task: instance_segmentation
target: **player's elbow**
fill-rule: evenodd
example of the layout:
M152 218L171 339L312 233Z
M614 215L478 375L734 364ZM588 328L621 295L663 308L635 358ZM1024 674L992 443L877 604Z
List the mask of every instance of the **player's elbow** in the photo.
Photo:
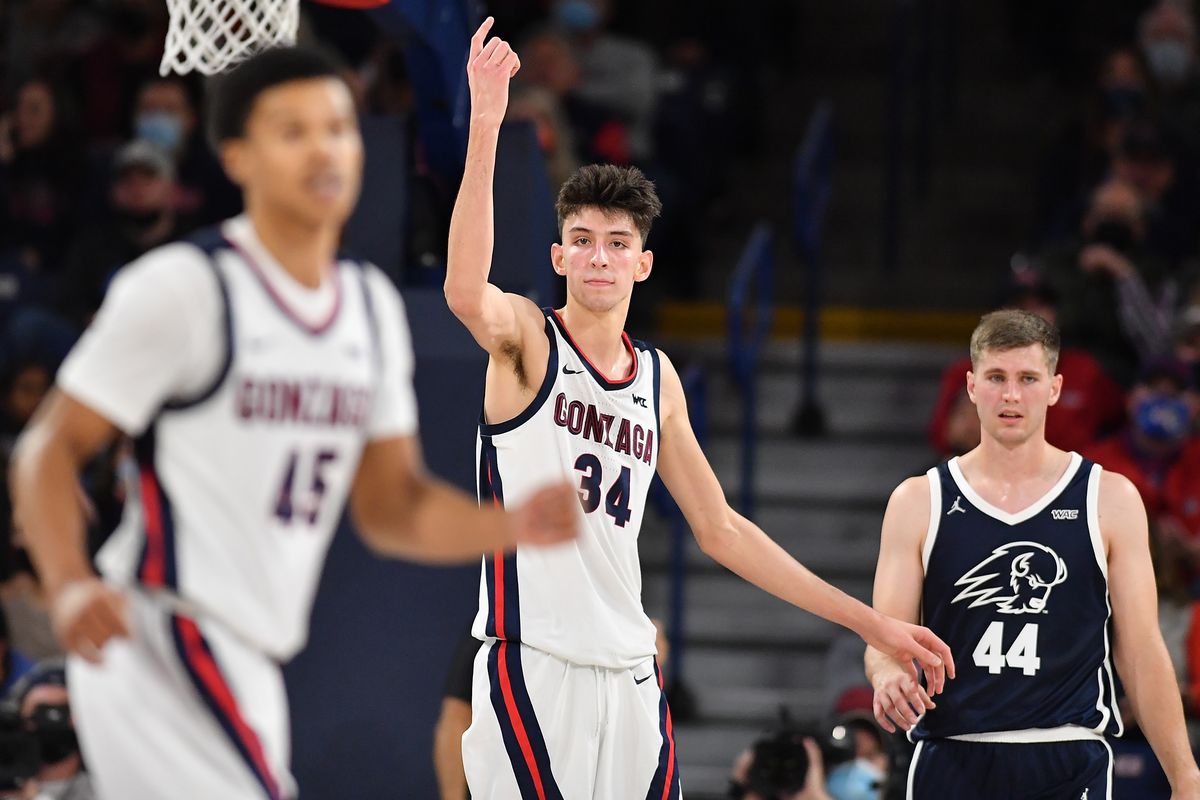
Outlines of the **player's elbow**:
M460 319L474 319L482 316L484 296L483 287L466 284L448 278L445 282L443 288L448 307Z
M725 555L735 548L740 537L738 530L731 520L722 518L717 520L709 520L693 528L694 535L701 550L708 556L719 562L723 562Z

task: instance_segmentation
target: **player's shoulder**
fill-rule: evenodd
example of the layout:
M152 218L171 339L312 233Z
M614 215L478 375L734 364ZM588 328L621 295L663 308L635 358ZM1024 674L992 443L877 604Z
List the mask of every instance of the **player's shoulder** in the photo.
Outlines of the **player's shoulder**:
M1144 509L1140 494L1134 483L1123 474L1110 470L1101 467L1099 477L1099 499L1106 512L1123 511L1132 512L1140 510L1144 514Z
M895 487L889 499L888 506L889 513L906 515L911 514L923 518L927 516L932 502L930 480L927 474L908 477Z
M210 244L210 240L190 238L162 245L151 250L129 263L118 272L114 281L125 290L140 293L170 292L186 297L212 293L218 288L211 263L212 256L217 247L215 241Z

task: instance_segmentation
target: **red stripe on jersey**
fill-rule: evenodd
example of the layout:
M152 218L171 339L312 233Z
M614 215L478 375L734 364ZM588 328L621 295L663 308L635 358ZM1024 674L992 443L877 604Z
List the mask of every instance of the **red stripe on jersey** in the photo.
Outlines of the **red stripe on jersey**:
M675 769L675 744L673 736L673 725L670 710L668 704L666 718L666 732L668 743L668 761L663 793L662 800L668 800L672 787ZM660 690L665 692L663 676L661 670L658 670L658 681Z
M146 553L140 572L142 583L149 587L162 587L165 583L165 547L162 512L159 500L158 482L151 468L144 467L140 470L139 483L142 503L146 541Z
M608 377L606 373L595 365L574 340L556 309L553 313L558 320L569 342L579 354L592 368L598 374L609 383L620 383L631 382L637 377L639 361L636 351L626 332L622 331L621 337L622 341L632 358L632 373L624 378L613 379Z
M281 795L267 762L260 742L255 732L244 720L232 692L211 654L204 645L201 633L193 620L177 615L179 630L184 643L185 655L197 676L221 712L226 718L265 784L272 800L278 800Z
M528 735L515 703L512 686L507 667L507 651L508 643L501 640L498 644L498 670L503 698L522 753L533 780L539 800L546 800L546 794Z

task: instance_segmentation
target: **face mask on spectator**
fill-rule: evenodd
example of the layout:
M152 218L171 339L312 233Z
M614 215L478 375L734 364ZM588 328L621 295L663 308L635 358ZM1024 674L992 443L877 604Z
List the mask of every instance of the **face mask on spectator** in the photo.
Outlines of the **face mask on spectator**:
M859 758L839 765L830 771L827 781L826 791L836 800L877 800L880 796L880 787L884 776L881 770L868 759Z
M1139 402L1135 408L1133 421L1139 432L1149 440L1162 444L1171 444L1182 442L1189 432L1189 407L1184 399L1170 395L1156 394L1148 397Z
M1132 227L1127 223L1118 219L1103 219L1095 227L1090 238L1090 243L1107 245L1122 253L1127 253L1131 251L1135 243L1135 235Z
M139 114L136 119L135 130L135 138L151 142L169 153L177 153L183 141L183 119L175 113L164 111L152 111Z
M577 33L585 33L591 31L599 24L600 14L596 6L587 0L565 0L557 6L555 11L558 22L569 31Z
M1191 65L1191 55L1186 43L1173 39L1163 39L1150 42L1145 45L1145 55L1151 71L1159 81L1169 84L1178 84L1186 77Z

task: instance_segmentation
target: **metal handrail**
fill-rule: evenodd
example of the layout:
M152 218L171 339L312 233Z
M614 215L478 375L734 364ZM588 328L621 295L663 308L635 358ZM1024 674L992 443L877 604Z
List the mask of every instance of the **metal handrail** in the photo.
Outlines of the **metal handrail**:
M832 103L822 99L814 112L797 152L794 169L793 208L793 234L796 251L804 266L805 281L804 324L800 370L800 402L793 420L793 431L801 435L814 436L823 434L826 429L825 416L817 398L818 381L819 321L823 298L823 273L819 255L832 187L832 174L834 157L833 116Z
M748 519L753 519L755 508L755 459L757 444L755 421L757 410L757 368L760 351L770 329L773 317L774 235L768 223L760 222L753 230L743 250L731 282L728 312L730 369L736 385L742 395L740 512Z

